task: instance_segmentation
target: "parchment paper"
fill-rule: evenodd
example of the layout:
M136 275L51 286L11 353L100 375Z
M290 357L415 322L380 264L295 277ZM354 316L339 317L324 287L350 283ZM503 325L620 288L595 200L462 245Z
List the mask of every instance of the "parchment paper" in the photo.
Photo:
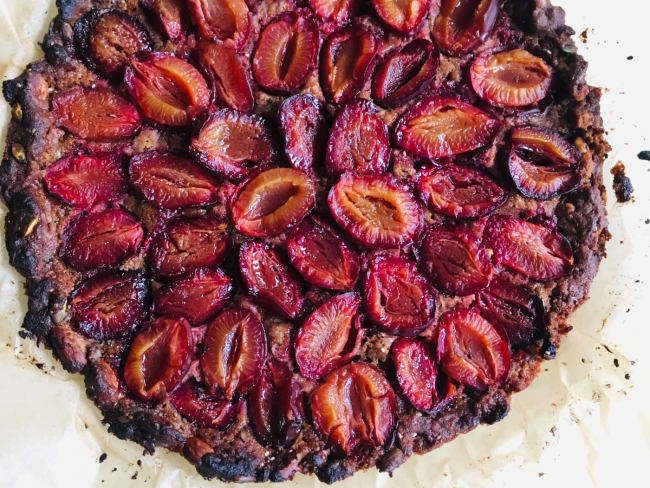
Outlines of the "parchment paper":
M581 52L590 60L590 83L608 88L603 101L603 113L614 150L606 169L621 159L626 165L636 191L634 203L616 204L611 191L609 207L612 241L591 292L591 300L573 316L574 329L563 343L556 360L545 363L544 369L531 388L515 396L509 416L496 426L482 427L425 456L414 456L391 478L372 469L336 485L340 488L362 487L581 487L650 486L646 470L650 461L650 364L648 357L650 342L650 292L647 285L650 268L650 163L635 158L642 149L650 150L648 76L650 65L647 44L648 7L637 0L556 0L566 8L568 21L579 32L586 28L587 42L579 42ZM220 482L205 482L181 456L161 450L153 456L144 456L141 447L108 435L95 406L85 397L81 376L66 374L48 351L17 335L25 308L22 280L8 264L4 244L0 248L0 487L176 487L218 487ZM53 0L0 0L0 78L9 79L20 73L27 62L41 56L37 43L56 11ZM295 481L275 486L298 487L321 486L316 479L300 476ZM4 132L10 107L0 102L0 121ZM6 208L1 207L0 218L3 222ZM607 185L611 190L611 176L607 174Z

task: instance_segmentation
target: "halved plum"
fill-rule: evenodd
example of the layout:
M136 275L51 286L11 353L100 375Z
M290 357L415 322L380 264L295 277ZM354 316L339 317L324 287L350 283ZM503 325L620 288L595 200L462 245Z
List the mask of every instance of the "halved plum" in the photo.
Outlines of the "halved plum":
M574 259L571 245L567 239L556 230L515 217L497 215L490 217L484 232L484 238L485 246L493 250L493 258L496 262L520 273L534 280L543 282L553 280L566 275L573 269Z
M408 151L418 156L434 159L456 155L482 147L490 143L495 136L500 126L500 122L489 114L457 98L440 96L433 96L417 103L400 119L395 129L395 141L398 147Z
M419 234L422 224L422 209L411 193L390 175L357 175L346 173L340 179L338 183L331 188L328 198L328 205L337 224L358 243L367 247L376 247L387 248L403 246L413 241Z
M444 52L452 56L457 56L467 54L482 44L492 32L499 14L500 9L498 0L442 0L440 12L435 21L432 33L437 44Z
M157 276L168 278L180 276L199 267L213 268L221 264L230 246L230 239L226 230L228 224L212 216L207 216L190 219L184 218L175 218L166 223L163 228L153 239L149 249L148 260L153 273Z
M459 227L447 229L440 225L433 225L426 230L422 240L420 262L421 267L436 288L449 295L466 296L477 292L488 286L493 276L493 270L485 248L477 237L469 231Z
M360 264L358 255L351 249L337 232L318 217L309 216L300 225L293 229L286 243L288 255L292 265L310 283L325 288L335 290L349 290L353 288L358 279Z
M368 363L352 363L330 373L320 385L312 393L310 403L314 423L317 430L335 446L348 455L359 449L381 447L390 438L396 423L396 401L395 394L389 382L378 368Z
M510 176L518 191L526 197L538 199L549 199L568 192L576 188L581 180L579 169L582 158L577 149L566 141L561 134L546 128L532 127L517 127L510 132L510 151L507 165Z
M378 115L372 103L366 100L358 100L344 106L338 113L330 130L327 145L325 164L328 175L337 176L348 171L360 174L381 174L387 170L390 156L389 137L387 126Z
M267 357L267 340L263 325L251 312L240 308L225 309L208 327L203 344L204 350L200 363L207 386L211 394L222 393L230 400L237 395L242 395L249 391L259 380Z
M426 413L437 413L450 404L454 398L457 391L455 386L449 380L436 366L434 344L426 341L421 338L401 338L392 343L390 355L395 371L397 381L403 394L414 407Z
M219 41L200 41L194 51L193 55L206 78L211 89L213 101L229 108L245 112L252 112L254 105L254 98L250 82L234 51Z
M206 81L198 70L194 66L171 53L163 52L140 52L133 56L125 72L124 82L131 97L138 105L145 116L152 121L169 126L185 126L191 124L199 114L207 108L210 102L210 94Z
M88 140L109 141L126 138L135 135L141 127L141 118L137 109L133 104L106 88L85 88L77 86L62 92L56 93L52 100L52 114L55 124L66 129L74 135Z
M318 24L309 11L305 9L285 12L274 18L264 29L260 35L253 57L252 64L253 75L261 87L269 92L281 94L291 94L300 89L314 69L317 61L320 36Z
M111 200L124 193L127 187L127 181L122 166L122 159L118 154L101 152L88 154L76 154L62 158L47 168L44 175L43 180L49 192L55 195L68 204L84 209L92 206L97 203Z
M372 96L376 103L387 108L397 107L414 98L424 91L428 89L434 79L440 63L440 54L436 46L427 40L423 39L416 39L400 49L395 50L386 56L375 72L372 84Z
M199 268L185 276L157 290L154 296L152 312L159 316L185 317L192 326L197 326L215 316L222 308L230 297L232 290L232 284L230 278L222 271L218 269L214 270Z
M490 286L477 294L476 300L478 308L482 316L495 326L503 330L513 348L525 347L532 344L543 336L545 326L544 319L544 307L540 298L526 287L515 285L507 281L500 279L492 282Z
M324 113L324 106L322 102L311 94L298 94L284 100L280 106L279 113L279 126L284 139L284 147L287 158L291 166L307 173L313 172L315 165L322 162L327 134L327 123Z
M363 319L359 312L361 299L357 293L346 293L334 297L322 305L308 316L302 325L296 337L295 346L295 358L302 375L309 379L317 379L348 362L360 354L362 342L366 334L362 325Z
M297 379L285 364L272 358L262 373L260 380L248 393L247 400L247 411L256 437L263 445L275 445L286 446L291 444L297 437L302 427L304 414L302 402L303 394Z
M422 22L428 11L432 0L412 0L408 1L400 0L372 0L373 6L378 16L387 27L399 34L406 34L413 33Z
M437 342L437 361L445 372L452 378L461 383L478 390L483 390L500 383L506 379L510 370L510 353L507 341L501 337L493 325L484 318L476 310L458 309L446 313L440 318Z
M471 168L452 164L424 171L417 174L417 185L420 196L431 210L454 218L480 218L490 214L504 203L507 197L506 191L484 172Z
M353 100L363 88L372 71L379 46L377 38L369 31L358 25L337 30L328 36L323 44L320 59L319 73L321 86L326 97L331 103L340 104Z
M217 201L219 186L219 182L214 174L189 159L169 153L151 151L134 156L131 160L129 170L130 182L140 193L145 199L161 208L172 209L195 206L209 205Z
M73 221L64 233L60 252L65 261L71 266L81 271L97 268L110 268L117 267L126 259L132 256L139 248L143 238L144 232L140 223L133 215L118 209L114 209L85 215Z
M148 14L157 29L173 42L178 43L183 40L188 21L185 3L183 0L140 0L140 4Z
M272 131L266 120L259 115L249 114L230 109L222 109L210 115L201 127L197 136L191 141L191 148L200 162L210 169L232 180L238 180L249 174L255 169L268 163L275 157L276 153Z
M372 259L364 284L364 297L365 307L370 319L382 329L392 334L400 336L414 336L427 327L435 312L436 304L436 293L419 272L414 263L402 257L383 255L379 255Z
M247 181L240 184L231 202L230 210L232 219L236 229L240 232L252 237L270 237L281 233L302 220L315 204L315 183L307 174L299 170L291 168L274 168L257 174Z
M303 303L300 281L277 250L270 248L261 242L250 241L243 243L240 249L239 260L240 271L248 292L263 306L289 319L296 318L301 311Z
M182 416L197 424L200 427L204 428L223 429L233 422L237 412L237 405L230 402L222 398L216 399L208 394L195 382L191 380L184 383L169 395L169 401L179 413Z
M336 24L343 24L349 20L357 2L357 0L308 0L309 5L319 18L324 21L330 21Z
M470 68L469 75L472 86L479 97L496 106L513 108L526 106L534 104L545 98L551 87L553 72L552 68L542 59L522 49L514 49L493 54L489 54L475 59Z
M75 49L78 56L87 62L89 67L101 75L110 78L122 76L131 56L137 52L150 50L151 45L148 33L144 26L134 18L121 10L113 9L92 9L78 20L74 26L74 37Z
M130 391L139 399L145 401L159 401L169 392L173 391L185 375L190 365L192 351L189 325L186 319L162 317L151 321L140 331L133 341L125 361L124 370L124 379Z
M251 30L251 16L248 5L245 0L187 0L190 13L194 22L197 26L199 35L206 40L216 39L222 41L228 46L238 51L246 44Z
M144 319L147 305L148 291L147 283L144 275L134 272L109 272L98 274L84 281L73 291L69 304L73 321L84 335L97 340L118 339L129 335Z

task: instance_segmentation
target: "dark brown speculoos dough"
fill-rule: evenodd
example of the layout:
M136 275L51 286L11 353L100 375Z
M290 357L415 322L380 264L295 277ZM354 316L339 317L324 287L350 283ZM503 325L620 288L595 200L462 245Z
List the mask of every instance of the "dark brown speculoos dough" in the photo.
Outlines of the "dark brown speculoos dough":
M51 93L78 85L105 83L74 56L73 27L75 20L92 8L120 7L147 23L135 0L57 0L59 11L42 44L46 58L31 64L19 78L3 83L4 97L14 110L0 172L0 195L10 210L6 220L6 241L11 263L27 279L28 311L22 327L35 339L50 345L67 370L84 374L88 393L102 411L110 432L123 439L131 439L152 452L157 445L184 453L204 477L233 481L289 480L296 472L313 473L328 484L353 474L357 470L376 465L380 470L393 472L411 454L426 452L483 423L495 423L507 415L511 394L527 387L536 376L544 359L552 359L563 335L571 329L566 320L586 298L608 240L604 187L602 183L603 163L610 148L605 140L599 105L601 91L585 84L586 65L570 38L574 31L565 25L563 10L542 0L505 0L499 22L485 48L507 29L514 29L529 47L541 51L557 72L552 101L544 110L513 116L510 123L532 123L555 128L573 142L583 155L582 184L575 191L539 205L557 220L557 227L572 243L576 264L570 276L534 288L543 300L548 319L546 338L513 354L511 375L503 385L481 392L466 391L453 406L433 416L419 412L398 395L398 427L386 445L353 457L343 457L332 451L307 422L291 448L265 448L256 441L242 407L234 423L225 432L197 427L180 416L168 401L152 407L131 398L111 367L123 356L124 346L118 341L92 341L75 331L66 312L66 300L81 275L64 264L58 256L60 237L72 210L47 194L42 183L43 169L73 149L80 142L54 125L50 111ZM149 127L124 145L126 156L154 148L179 147L184 136ZM390 340L378 332L368 338L361 359L384 366ZM276 318L264 317L271 351L282 348L290 325ZM257 30L288 1L259 1L253 27ZM154 224L155 212L146 205L135 204L127 197L122 204L137 214L148 229ZM257 91L255 112L272 116L280 99ZM449 77L463 77L463 65L443 57L440 72ZM514 194L500 212L516 214L532 203ZM142 255L126 261L123 268L136 269L144 267ZM170 49L167 44L150 29L156 50ZM306 91L319 96L316 74L307 83ZM381 115L389 125L399 114L382 111ZM380 30L372 15L360 21ZM388 46L408 41L389 35ZM95 150L115 145L95 143L87 145ZM225 212L222 204L211 209L218 215ZM428 29L433 19L427 19L423 28ZM368 85L361 96L368 96ZM233 300L247 300L242 295Z

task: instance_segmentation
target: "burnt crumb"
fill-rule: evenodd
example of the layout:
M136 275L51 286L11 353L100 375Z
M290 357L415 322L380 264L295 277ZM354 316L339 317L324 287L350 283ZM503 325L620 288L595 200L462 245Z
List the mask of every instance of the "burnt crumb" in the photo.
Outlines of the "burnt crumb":
M207 479L211 479L216 477L224 481L235 481L241 478L249 478L255 476L255 468L250 460L245 458L230 456L221 456L217 454L209 453L203 456L200 463L197 467L198 472Z
M38 369L43 370L45 365L43 364L45 363L38 362L36 363L35 364L35 365Z
M546 338L542 346L541 350L541 354L544 359L549 360L555 359L557 353L557 349L555 345L547 338Z
M627 372L624 376L625 379L628 380L630 379L630 374L628 373Z
M322 468L318 470L316 474L321 481L327 484L331 484L341 480L350 476L352 473L347 469L342 461L334 461L328 463Z
M627 57L627 60L633 60L634 58L634 56L631 56L631 55Z
M625 167L622 162L619 161L610 171L614 178L613 188L619 203L624 203L631 200L634 190L630 178L625 175Z
M613 361L613 363L617 369L619 366L619 360L616 358L614 358Z
M579 36L581 41L584 43L586 43L588 39L588 29L585 29Z
M115 467L110 471L112 472L116 472L117 471L117 467Z
M638 154L638 158L641 160L643 160L650 161L650 151L642 151Z
M98 461L99 463L103 463L107 458L107 453L103 453L99 456Z
M131 478L132 480L136 480L138 478L138 474L139 474L137 470L132 476Z
M139 458L137 461L137 465L140 467L142 466L142 462Z

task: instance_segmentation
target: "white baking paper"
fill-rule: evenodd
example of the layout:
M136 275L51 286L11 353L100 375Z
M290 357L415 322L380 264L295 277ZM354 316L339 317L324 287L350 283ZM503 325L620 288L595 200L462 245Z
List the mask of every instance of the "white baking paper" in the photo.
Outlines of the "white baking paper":
M636 191L634 203L616 204L611 189L611 175L607 174L611 239L607 257L592 288L591 299L571 318L574 329L563 343L556 360L545 363L543 371L530 389L514 396L510 415L496 426L482 427L425 456L414 456L391 477L371 469L338 484L338 488L366 487L474 487L650 487L648 472L650 461L650 235L650 163L636 159L637 152L650 149L650 67L647 36L649 7L637 0L558 0L566 8L568 21L579 33L586 29L587 42L578 41L580 50L590 61L589 79L593 85L604 86L603 113L613 149L607 168L622 159ZM0 488L136 487L217 487L223 484L202 480L181 456L161 450L153 456L143 455L142 447L110 436L101 424L99 412L85 396L80 376L66 374L48 351L17 335L25 308L22 280L8 264L5 247L0 245ZM0 0L0 77L4 80L19 75L27 62L42 56L37 45L55 12L54 0ZM314 477L298 476L295 481L276 486L303 488L321 485ZM10 107L0 102L2 142ZM0 217L4 222L5 208L1 207Z

